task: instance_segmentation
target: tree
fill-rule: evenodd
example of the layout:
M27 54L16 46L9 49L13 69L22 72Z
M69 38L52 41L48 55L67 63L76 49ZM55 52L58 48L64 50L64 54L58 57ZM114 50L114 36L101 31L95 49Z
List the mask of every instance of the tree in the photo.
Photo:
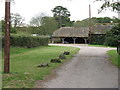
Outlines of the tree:
M111 23L112 19L109 17L98 17L100 18L96 18L98 22L96 23Z
M54 17L50 17L44 14L45 13L41 13L35 17L32 18L30 22L31 28L30 30L32 30L30 31L38 34L47 35L52 35L53 31L54 31L58 29L58 23L55 19Z
M70 18L70 13L67 9L67 8L61 6L57 6L52 10L53 14L53 15L58 23L59 23L59 27L66 26L69 21L70 23L70 19L69 16Z
M11 13L11 23L13 26L15 28L19 26L23 25L24 18L18 13Z
M114 26L111 30L107 32L105 40L105 45L112 46L117 46L118 40L120 40L120 25L116 25L118 26Z
M54 31L58 29L58 23L55 19L54 17L44 17L42 18L43 22L42 29L44 30L44 34L52 35Z
M37 27L42 26L43 22L42 18L46 16L48 16L43 13L41 13L39 14L34 17L33 16L30 22L31 27L32 26L36 26Z
M2 31L4 34L5 30L5 20L2 20L0 21L1 25ZM16 29L14 27L10 26L10 33L17 33Z
M97 21L96 19L91 19L91 20L88 18L86 19L85 19L81 21L77 21L74 23L74 27L87 27L95 25ZM90 20L90 22L88 21Z
M6 31L5 30L5 20L1 20L0 23L1 21L2 32Z
M70 15L70 13L67 9L67 8L60 6L56 6L52 11L54 15L54 17L59 16L69 17Z
M114 16L112 20L113 22L114 23L119 23L119 19L115 17Z
M116 12L120 11L120 1L118 0L97 0L95 1L100 1L104 2L103 5L102 4L100 11L99 9L99 14L102 10L106 10L108 8L114 11L118 11Z

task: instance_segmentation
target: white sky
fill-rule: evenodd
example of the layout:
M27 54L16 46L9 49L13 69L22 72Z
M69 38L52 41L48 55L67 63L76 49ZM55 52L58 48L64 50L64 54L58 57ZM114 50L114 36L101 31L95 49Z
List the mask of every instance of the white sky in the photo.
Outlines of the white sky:
M44 12L48 15L51 16L53 15L51 11L54 7L59 5L65 7L70 11L71 15L71 20L76 20L74 21L81 20L82 20L89 17L89 4L91 4L92 17L111 17L116 16L117 18L118 14L110 11L109 10L101 13L99 14L98 15L98 10L102 4L101 2L97 2L93 3L95 1L93 0L14 0L15 2L15 4L12 4L11 7L11 13L18 13L24 17L27 23L30 21L31 17L36 16L34 15L38 14L42 12ZM0 0L0 20L4 15L4 0Z

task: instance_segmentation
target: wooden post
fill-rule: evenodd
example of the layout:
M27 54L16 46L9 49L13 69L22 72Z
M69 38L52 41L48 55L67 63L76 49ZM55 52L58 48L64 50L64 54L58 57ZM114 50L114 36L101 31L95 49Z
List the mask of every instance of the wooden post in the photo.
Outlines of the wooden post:
M75 45L76 41L77 38L73 37L74 43Z
M4 73L9 73L10 71L10 0L5 0L5 34L4 38L5 42L3 43L5 43L4 48Z
M87 44L87 40L88 39L84 38L85 42L85 44Z
M64 40L66 38L61 38L62 40L63 45L65 43Z

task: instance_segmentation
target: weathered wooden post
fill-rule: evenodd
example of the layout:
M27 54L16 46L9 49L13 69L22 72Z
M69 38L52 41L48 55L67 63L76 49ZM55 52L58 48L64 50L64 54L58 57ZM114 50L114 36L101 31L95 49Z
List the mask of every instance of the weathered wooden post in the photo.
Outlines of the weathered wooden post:
M76 39L78 38L74 37L72 38L74 42L74 45L76 43Z
M10 0L5 0L5 34L4 38L5 42L3 43L5 43L4 48L4 73L9 73L10 71Z
M88 39L84 38L85 42L85 44L87 44L87 40Z
M65 38L61 38L62 40L63 45L65 42L65 40L64 42Z

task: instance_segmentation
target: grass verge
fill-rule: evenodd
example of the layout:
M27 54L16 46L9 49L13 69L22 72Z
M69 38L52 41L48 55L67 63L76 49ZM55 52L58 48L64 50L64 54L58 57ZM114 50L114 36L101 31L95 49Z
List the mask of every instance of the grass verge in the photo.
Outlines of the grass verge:
M95 45L89 44L88 46L100 47L105 47L116 48L116 47L109 46L101 45Z
M111 50L107 52L109 53L108 54L111 56L110 59L114 65L118 66L120 69L120 55L118 55L116 50Z
M71 52L71 54L67 56L66 55L67 59L70 59L74 53L75 55L79 50L79 48L71 47L55 46L45 46L47 47L43 46L45 47L30 48L32 49L22 48L18 48L12 47L11 50L11 65L10 63L11 67L10 70L11 70L10 74L3 74L3 88L32 88L34 85L36 80L42 80L44 79L46 75L50 74L53 69L57 68L60 64L56 63L50 63L50 58L51 59L56 58L62 53L65 51L67 51ZM38 68L37 65L43 62L49 62L50 64L50 67L42 68ZM62 60L63 63L66 60Z

